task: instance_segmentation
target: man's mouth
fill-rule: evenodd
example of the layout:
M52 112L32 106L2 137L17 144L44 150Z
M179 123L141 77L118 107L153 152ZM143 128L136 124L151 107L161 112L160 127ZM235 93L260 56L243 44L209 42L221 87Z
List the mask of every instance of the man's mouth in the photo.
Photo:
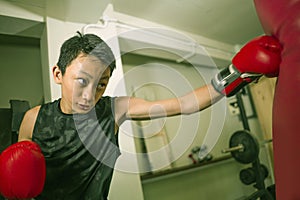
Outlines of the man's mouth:
M90 110L90 105L80 104L78 104L78 105L81 110L88 111Z

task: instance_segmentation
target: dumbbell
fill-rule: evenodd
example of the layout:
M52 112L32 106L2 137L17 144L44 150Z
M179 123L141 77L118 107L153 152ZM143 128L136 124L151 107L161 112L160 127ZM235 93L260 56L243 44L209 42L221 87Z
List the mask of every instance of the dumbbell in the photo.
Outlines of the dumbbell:
M194 164L212 160L213 158L213 156L209 153L207 151L207 147L204 145L200 146L197 146L193 148L192 147L191 154L189 154L189 158L191 158ZM197 159L195 159L193 155L196 154Z

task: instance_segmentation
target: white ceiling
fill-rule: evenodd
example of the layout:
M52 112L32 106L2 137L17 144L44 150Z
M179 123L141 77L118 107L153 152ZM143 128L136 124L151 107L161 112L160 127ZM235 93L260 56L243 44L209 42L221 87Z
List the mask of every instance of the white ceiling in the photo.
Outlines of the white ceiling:
M165 0L83 0L22 0L6 0L4 1L16 3L21 6L28 5L34 6L38 8L45 9L47 5L47 1L54 1L57 3L51 5L57 5L57 9L65 14L65 19L86 23L86 19L93 19L99 17L108 3L112 3L115 11L158 23L178 29L196 34L212 39L231 44L243 44L252 38L263 33L262 28L256 14L254 6L253 0ZM1 21L1 27L7 30L9 25L4 26L3 18ZM78 8L81 11L81 15L78 15ZM82 13L84 13L84 18L83 20Z
M243 44L252 38L263 33L262 28L256 14L254 4L252 0L171 0L111 0L115 11L163 24L175 28L203 36L212 39L232 44Z

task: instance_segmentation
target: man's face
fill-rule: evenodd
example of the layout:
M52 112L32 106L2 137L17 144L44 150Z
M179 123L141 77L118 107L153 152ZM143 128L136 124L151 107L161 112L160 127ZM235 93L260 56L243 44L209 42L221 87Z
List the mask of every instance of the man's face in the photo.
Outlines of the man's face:
M100 99L105 91L110 77L110 68L106 66L100 61L96 58L92 56L83 55L79 55L66 69L65 73L61 79L62 93L61 108L63 112L67 114L76 113L86 113L90 111L94 106L96 102Z

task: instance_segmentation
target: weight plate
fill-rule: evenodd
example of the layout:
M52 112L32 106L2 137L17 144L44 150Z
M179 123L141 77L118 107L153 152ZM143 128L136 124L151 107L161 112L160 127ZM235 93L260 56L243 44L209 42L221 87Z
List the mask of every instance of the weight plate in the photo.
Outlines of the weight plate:
M235 147L239 145L243 145L243 150L232 151L231 153L232 155L236 160L237 161L244 164L252 163L257 157L258 159L259 151L259 145L256 138L248 131L246 130L241 130L236 132L231 136L229 144L230 148Z

